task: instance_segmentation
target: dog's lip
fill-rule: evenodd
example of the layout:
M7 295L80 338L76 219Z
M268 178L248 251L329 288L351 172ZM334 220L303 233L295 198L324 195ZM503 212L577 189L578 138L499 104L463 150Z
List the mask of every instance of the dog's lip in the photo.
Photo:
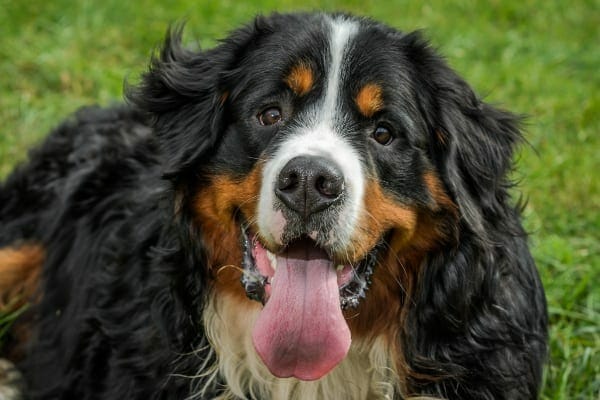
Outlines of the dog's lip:
M277 255L291 246L316 246L315 242L307 236L299 238L283 248L272 251L261 241L259 236L246 224L241 223L241 237L243 252L243 272L241 282L244 287L249 298L265 304L270 296L271 284L277 265ZM352 263L334 262L329 252L325 251L335 268L338 279L338 285L340 292L340 303L342 308L356 308L362 299L366 297L366 293L371 283L370 279L376 263L380 245L377 245L358 262ZM267 260L256 261L253 250L257 245L264 249L260 254L265 254Z

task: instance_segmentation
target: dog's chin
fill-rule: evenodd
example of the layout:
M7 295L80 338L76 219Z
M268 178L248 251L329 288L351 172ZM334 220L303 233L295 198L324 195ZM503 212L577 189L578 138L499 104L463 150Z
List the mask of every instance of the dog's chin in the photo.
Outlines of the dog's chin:
M377 248L372 249L362 260L355 264L339 262L330 256L328 252L307 236L301 236L291 241L279 251L271 252L259 241L259 236L242 224L241 237L243 252L243 268L242 283L249 298L260 302L264 305L254 326L252 336L255 349L271 373L278 377L295 377L302 380L313 380L321 378L345 358L351 343L350 331L342 310L357 307L366 294L377 258Z

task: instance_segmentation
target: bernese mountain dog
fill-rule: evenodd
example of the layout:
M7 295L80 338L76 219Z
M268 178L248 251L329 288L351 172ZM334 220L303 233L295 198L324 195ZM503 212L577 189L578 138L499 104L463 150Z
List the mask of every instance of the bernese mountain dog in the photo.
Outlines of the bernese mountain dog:
M547 344L546 300L520 219L521 205L510 198L512 154L522 137L517 116L484 103L418 33L403 33L368 19L343 14L305 13L258 17L209 50L187 49L181 45L182 26L172 28L138 84L126 87L127 105L84 108L60 125L0 186L0 298L5 310L29 304L9 333L3 355L23 374L23 397L34 399L465 399L533 399L538 396Z

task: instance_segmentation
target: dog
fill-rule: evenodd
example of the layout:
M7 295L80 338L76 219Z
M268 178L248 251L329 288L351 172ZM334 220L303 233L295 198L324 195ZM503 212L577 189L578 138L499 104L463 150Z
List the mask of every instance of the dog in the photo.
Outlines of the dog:
M418 33L404 33L374 21L345 14L302 13L259 16L208 51L182 47L182 26L173 27L138 83L126 87L127 104L81 109L55 129L0 186L0 297L5 308L30 304L14 325L3 353L22 372L26 397L34 399L375 399L435 398L444 399L534 399L538 396L547 347L547 315L545 297L521 222L522 204L510 198L513 151L522 142L521 117L484 103Z

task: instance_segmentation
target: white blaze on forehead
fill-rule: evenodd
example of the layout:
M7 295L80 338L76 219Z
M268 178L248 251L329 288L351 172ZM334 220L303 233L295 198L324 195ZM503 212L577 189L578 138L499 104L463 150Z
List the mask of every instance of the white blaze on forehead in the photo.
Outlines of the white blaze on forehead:
M300 156L318 156L326 158L339 167L344 177L345 198L335 233L330 231L328 236L337 238L338 246L347 245L357 223L363 196L365 183L359 155L344 136L340 96L342 82L344 77L347 51L353 37L358 30L357 22L340 17L335 19L328 19L331 29L329 41L330 53L326 59L328 67L326 74L327 78L323 99L314 106L289 133L272 158L266 162L263 172L263 185L261 189L258 210L258 229L266 240L281 245L281 230L275 229L277 216L275 208L275 189L279 172L292 158Z
M335 118L338 114L340 89L342 79L345 72L344 65L348 65L344 61L344 57L348 48L352 38L356 33L358 29L358 24L354 21L345 20L341 17L338 19L330 21L332 31L330 42L330 68L327 75L327 83L325 97L321 111L323 112L323 123L329 124L332 129Z

